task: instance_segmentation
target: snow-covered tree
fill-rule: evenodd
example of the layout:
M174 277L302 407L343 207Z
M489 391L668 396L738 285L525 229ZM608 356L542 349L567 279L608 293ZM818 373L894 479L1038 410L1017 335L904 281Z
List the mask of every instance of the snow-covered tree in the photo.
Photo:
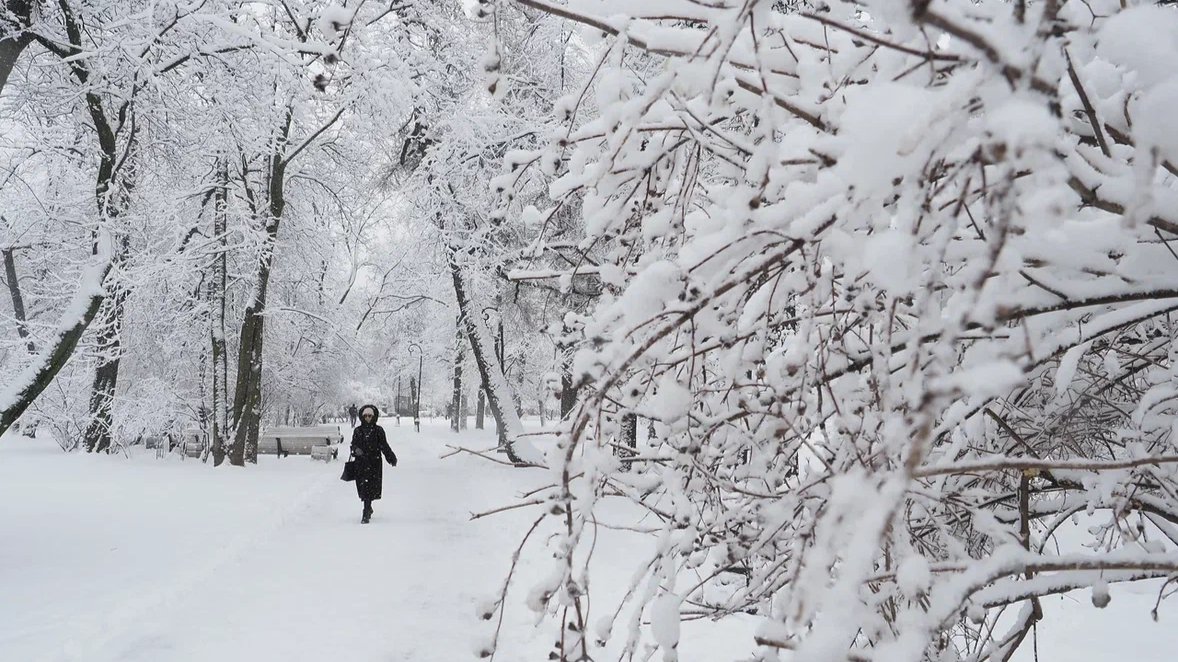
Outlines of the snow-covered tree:
M764 625L736 658L812 660L849 659L1007 660L1042 616L1040 597L1092 585L1097 607L1106 601L1105 583L1169 576L1178 571L1178 447L1172 433L1178 221L1176 216L1178 11L1152 3L872 1L698 3L691 0L644 3L508 0L495 4L563 17L597 63L592 79L556 105L564 127L518 163L560 163L550 193L577 205L588 261L546 274L566 289L593 277L603 286L598 306L568 320L582 341L572 370L583 396L549 461L554 483L540 500L562 532L546 540L557 566L528 602L561 625L557 657L596 660L596 642L624 636L618 650L645 659L653 646L675 660L680 618L757 613ZM618 498L637 505L653 537L621 605L600 606L588 568L600 504ZM656 419L655 436L633 457L616 457L621 411Z

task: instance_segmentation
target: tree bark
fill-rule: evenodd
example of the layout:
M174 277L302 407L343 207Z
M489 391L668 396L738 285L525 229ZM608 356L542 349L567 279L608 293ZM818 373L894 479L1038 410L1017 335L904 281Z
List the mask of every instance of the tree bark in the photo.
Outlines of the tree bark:
M485 409L486 405L485 398L485 386L481 386L477 393L476 416L476 429L480 430L484 429Z
M256 451L257 439L260 428L262 355L264 327L265 290L269 276L268 266L261 270L261 279L255 292L254 300L246 309L239 336L240 340L236 373L233 409L234 440L229 451L230 464L243 467L246 461L256 462Z
M8 386L8 390L0 398L0 435L8 430L19 418L52 381L72 356L82 335L97 315L105 296L102 284L110 270L113 262L113 247L109 235L104 229L100 229L94 262L84 271L72 302L59 324L57 332L41 354Z
M2 250L4 263L5 273L12 302L14 314L17 324L18 335L25 341L30 356L36 353L35 342L31 339L27 326L26 313L15 264L14 249L10 247Z
M214 192L213 227L219 251L215 261L212 282L212 316L210 328L210 337L212 368L212 421L211 450L215 467L224 463L228 446L228 397L226 332L227 260L227 222L228 178L227 165L223 163L218 186Z
M33 0L6 0L4 4L4 13L0 14L0 93L2 93L10 74L23 50L33 41L33 35L26 31L31 23Z
M97 344L99 363L96 369L89 402L90 420L83 438L84 447L90 452L105 452L110 449L114 398L117 387L121 358L121 336L126 302L129 292L121 283L115 281L113 296L108 296L100 310L101 322ZM127 206L126 195L131 188L125 185L121 191L116 189L114 162L116 157L113 135L107 124L101 124L100 136L110 136L100 140L103 150L95 192L101 215L109 220L116 220ZM129 250L129 238L123 234L113 261L115 266L127 258ZM91 113L97 126L105 121L105 115L99 107Z
M462 427L461 422L462 414L462 363L464 359L461 316L460 314L457 326L452 388L452 411L451 430L458 433Z
M111 446L111 427L113 419L113 402L117 387L121 357L121 336L127 292L125 288L118 287L113 297L108 297L101 309L101 320L97 343L100 361L96 369L89 402L90 419L84 437L84 446L88 452L107 452Z
M263 368L264 326L268 288L279 229L285 207L285 175L287 163L284 159L284 152L293 120L293 108L288 106L283 124L279 131L268 169L268 218L266 224L263 250L259 260L255 291L251 303L247 306L241 326L233 409L234 440L229 452L230 464L242 467L246 462L257 463L257 443L260 430L262 399L261 379Z
M569 337L572 331L567 324L562 323L561 337L558 341L558 348L562 355L561 367L560 420L567 420L576 405L578 391L572 373L572 356L573 350Z
M514 440L524 431L516 409L510 385L504 373L502 363L496 354L494 342L489 331L481 321L482 317L478 308L473 302L454 247L447 244L447 255L457 302L463 327L480 373L482 383L486 385L487 403L497 424L499 444L513 463L523 462L514 449Z
M624 462L623 469L628 470L631 462L625 461L637 454L637 414L630 412L626 412L621 415L621 443L627 450L621 450L620 452Z
M91 73L82 54L82 27L69 4L62 0L60 4L68 43L63 45L60 41L19 30L21 20L27 27L32 11L32 0L7 0L5 7L18 24L14 33L11 22L5 23L0 41L13 40L5 54L0 52L0 83L6 81L24 40L32 38L66 62L84 94L85 104L97 137L100 157L95 183L98 223L94 238L95 269L101 272L101 280L82 283L88 289L85 308L77 301L70 309L77 317L64 323L52 350L44 354L45 360L29 368L33 373L11 405L6 404L6 412L12 408L23 410L32 400L22 403L28 394L34 398L49 384L41 378L55 376L74 350L81 335L106 304L106 320L98 343L105 356L97 370L90 401L91 421L85 434L85 444L89 450L109 446L110 408L117 383L118 363L118 336L126 294L119 290L110 302L104 301L103 282L127 248L125 237L116 250L109 234L111 221L115 220L126 207L131 190L127 177L120 174L116 128L110 121L101 99L89 84ZM129 101L124 101L119 113L124 121L133 111ZM126 147L130 151L135 134L131 132ZM120 125L134 127L132 121ZM92 272L88 278L98 275Z
M567 363L562 369L561 380L560 409L561 420L566 420L573 410L576 404L577 396L577 390L574 386L574 381Z

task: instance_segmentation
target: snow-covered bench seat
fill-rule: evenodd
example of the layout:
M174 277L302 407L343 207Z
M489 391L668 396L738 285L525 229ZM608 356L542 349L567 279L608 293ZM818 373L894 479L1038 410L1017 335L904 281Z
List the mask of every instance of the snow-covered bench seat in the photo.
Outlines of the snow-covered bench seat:
M312 455L314 447L321 446L333 446L342 443L343 437L337 425L319 425L306 427L280 426L265 431L259 436L258 445L258 453L276 455L283 457L291 454L302 455Z
M311 449L311 460L320 460L326 462L336 459L338 455L338 445L333 446L313 446Z

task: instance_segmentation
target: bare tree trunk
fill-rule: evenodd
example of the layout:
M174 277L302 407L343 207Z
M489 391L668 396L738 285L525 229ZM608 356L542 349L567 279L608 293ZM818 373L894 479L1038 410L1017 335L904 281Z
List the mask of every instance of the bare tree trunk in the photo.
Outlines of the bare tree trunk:
M260 430L261 400L262 351L264 327L265 283L259 283L253 303L247 307L241 327L232 413L235 432L229 454L230 464L243 467L246 461L256 462L257 437ZM263 278L268 281L269 271L268 266L263 269Z
M637 414L630 412L622 413L621 420L621 444L630 450L622 450L621 454L624 461L623 468L628 470L631 463L625 460L631 458L637 454L637 425L638 419Z
M0 16L0 93L4 88L8 78L18 58L23 51L33 40L33 36L25 31L30 24L33 5L33 0L5 0L4 9Z
M571 371L572 363L572 348L568 340L571 330L566 324L562 324L562 335L558 343L558 349L561 353L561 382L560 405L560 418L566 421L576 405L578 391L574 384L573 376Z
M121 357L121 338L126 298L128 294L125 288L118 285L114 296L107 299L102 309L97 345L100 361L96 369L89 402L90 419L84 437L84 446L88 452L107 452L111 446L111 427L113 420L113 403L117 387Z
M30 356L36 355L36 347L27 328L27 321L21 289L15 265L14 249L9 247L2 250L6 276L17 326L18 335L26 341L26 347ZM30 437L36 437L36 424L32 425L22 425L21 434ZM0 220L4 220L1 215Z
M456 325L456 340L452 387L452 414L451 427L452 431L457 432L463 427L461 423L462 414L462 364L464 360L461 314Z
M218 255L214 263L214 272L212 280L213 298L213 313L210 329L210 337L212 368L212 436L211 443L214 466L219 466L224 462L228 445L228 399L226 331L227 259L227 220L228 178L227 165L222 163L221 181L214 193L214 233L218 247Z
M14 248L9 247L2 250L6 277L11 298L14 314L17 324L17 331L19 336L26 341L26 346L30 355L36 353L35 342L31 339L27 326L27 321L23 298L15 265Z
M487 402L497 424L499 443L511 461L518 463L523 461L515 452L513 442L524 430L515 406L510 385L504 373L502 364L495 352L495 344L486 326L481 322L482 317L477 306L471 299L467 284L457 259L456 250L453 246L447 246L447 254L460 315L482 382L486 386Z
M572 376L567 363L562 370L561 379L560 413L562 421L567 418L573 410L576 404L577 394L577 390L574 385Z
M198 365L198 392L200 404L197 411L199 429L202 440L210 439L211 409L208 395L206 379L210 369L211 357L208 352L202 351ZM207 462L211 449L207 442L202 451L200 458L202 462Z
M476 429L480 430L484 429L485 407L486 407L484 387L480 386L477 394L476 415Z

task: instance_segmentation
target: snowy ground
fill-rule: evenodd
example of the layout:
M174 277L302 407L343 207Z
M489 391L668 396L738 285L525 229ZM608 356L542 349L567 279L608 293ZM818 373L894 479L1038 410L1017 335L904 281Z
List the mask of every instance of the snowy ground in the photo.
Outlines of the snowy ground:
M473 660L475 647L489 635L491 625L476 618L476 605L496 593L525 523L536 515L524 510L470 522L470 513L512 503L518 491L539 485L539 472L515 470L469 456L438 459L455 437L443 424L426 425L418 436L407 426L385 425L401 465L385 473L385 494L370 525L359 525L360 505L350 484L339 482L340 461L326 465L303 457L263 457L256 468L215 470L194 460L156 459L152 450L131 458L64 455L52 441L6 436L0 447L0 532L0 660L161 661L253 660L446 661ZM547 657L551 636L532 627L535 618L518 604L509 614L497 661L538 660ZM461 435L464 446L492 446L492 434L472 431ZM630 559L632 550L621 548L615 558ZM525 583L537 568L524 564Z
M358 524L360 507L351 485L339 482L340 461L325 465L301 456L282 460L266 456L250 470L215 470L194 460L156 459L152 451L128 458L62 454L51 441L4 437L0 452L0 661L123 662L303 660L450 662L475 659L473 650L490 633L490 624L476 619L476 604L496 593L520 534L536 513L521 510L471 522L469 513L511 503L518 493L539 485L543 474L502 467L468 456L438 459L455 437L442 424L426 425L420 435L391 423L385 425L401 466L386 470L385 495L370 526ZM1112 606L1102 612L1091 607L1086 595L1056 599L1039 634L1040 660L1171 660L1178 645L1178 606L1162 606L1160 624L1148 621L1154 595L1114 589ZM683 662L722 662L748 653L752 619L721 624L687 623L680 652ZM549 629L533 629L534 617L520 604L522 591L508 614L498 659L505 662L545 660L553 639ZM594 588L617 594L648 542L605 533ZM464 446L490 446L491 434L471 431L459 437ZM523 591L541 569L538 559L523 564Z

